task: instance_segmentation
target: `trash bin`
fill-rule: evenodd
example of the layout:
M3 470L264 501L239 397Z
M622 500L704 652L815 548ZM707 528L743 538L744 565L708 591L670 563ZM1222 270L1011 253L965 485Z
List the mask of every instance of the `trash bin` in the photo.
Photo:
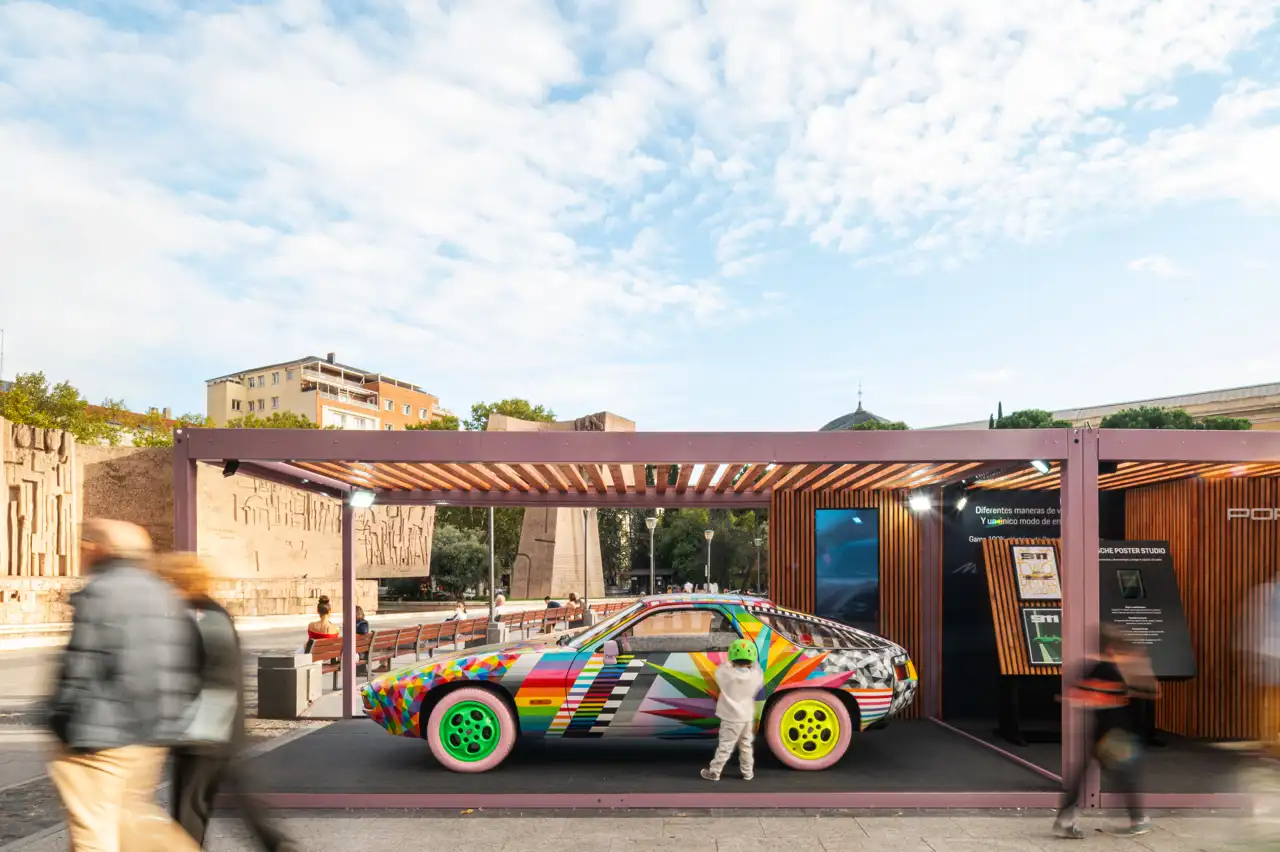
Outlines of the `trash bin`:
M259 655L257 673L258 701L258 719L298 719L310 705L322 696L322 663L313 662L310 654L287 651L272 651Z

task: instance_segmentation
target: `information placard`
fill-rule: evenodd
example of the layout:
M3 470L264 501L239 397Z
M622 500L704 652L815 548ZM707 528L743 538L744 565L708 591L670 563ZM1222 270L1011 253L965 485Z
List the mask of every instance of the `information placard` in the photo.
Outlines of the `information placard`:
M1122 630L1149 655L1155 675L1162 680L1180 680L1194 678L1198 672L1168 541L1107 541L1103 540L1099 549L1101 621Z
M1019 596L1022 601L1046 601L1061 600L1062 593L1055 551L1052 546L1015 546L1011 549Z
M1062 664L1062 632L1060 608L1035 607L1022 607L1021 613L1030 662L1034 666L1056 666Z

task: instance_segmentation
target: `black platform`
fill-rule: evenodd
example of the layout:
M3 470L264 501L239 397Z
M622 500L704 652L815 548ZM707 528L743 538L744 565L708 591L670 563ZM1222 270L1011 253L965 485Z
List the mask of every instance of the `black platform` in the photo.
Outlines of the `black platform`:
M714 752L714 741L596 740L523 740L502 767L483 774L463 774L446 771L435 762L425 741L391 736L366 719L338 722L250 761L249 776L256 793L574 793L597 794L651 792L708 792L708 784L697 775ZM762 738L756 748L756 776L748 788L753 793L786 792L981 792L1054 791L1054 782L978 744L928 721L901 721L884 730L857 734L848 754L835 768L817 772L793 772L774 760ZM748 789L737 777L732 761L717 791Z
M1218 749L1208 744L1159 731L1158 738L1164 746L1146 748L1143 769L1143 791L1150 793L1170 793L1183 794L1240 792L1240 776L1249 764L1249 756L1240 753ZM1031 742L1024 746L1012 745L995 733L992 721L947 720L951 725L1055 774L1061 775L1061 743ZM1115 787L1107 776L1103 776L1103 792L1115 792Z

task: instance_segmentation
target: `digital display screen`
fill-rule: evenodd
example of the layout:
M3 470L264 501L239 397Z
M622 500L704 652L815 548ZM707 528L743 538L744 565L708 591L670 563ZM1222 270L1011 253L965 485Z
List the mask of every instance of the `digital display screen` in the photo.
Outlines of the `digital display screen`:
M877 509L820 509L815 512L815 543L816 615L874 633L880 633L880 614L879 517Z

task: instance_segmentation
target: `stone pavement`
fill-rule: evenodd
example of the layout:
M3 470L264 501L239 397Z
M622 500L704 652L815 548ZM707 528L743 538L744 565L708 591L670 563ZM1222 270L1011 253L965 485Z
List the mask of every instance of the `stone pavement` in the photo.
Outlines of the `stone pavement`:
M426 817L399 812L310 815L294 812L284 822L302 850L433 848L445 844L472 852L647 852L654 849L675 852L908 852L1014 852L1079 848L1133 852L1190 852L1252 849L1250 825L1229 816L1158 816L1158 830L1135 840L1117 838L1094 830L1082 844L1052 837L1050 812L997 815L975 813L855 815L759 815L748 812L704 815L653 815L648 812L554 816L542 814L458 814ZM206 847L209 852L235 852L252 849L238 824L218 818ZM63 831L19 846L4 847L2 852L64 852L67 842ZM1091 819L1081 823L1090 829L1116 824L1115 820Z

